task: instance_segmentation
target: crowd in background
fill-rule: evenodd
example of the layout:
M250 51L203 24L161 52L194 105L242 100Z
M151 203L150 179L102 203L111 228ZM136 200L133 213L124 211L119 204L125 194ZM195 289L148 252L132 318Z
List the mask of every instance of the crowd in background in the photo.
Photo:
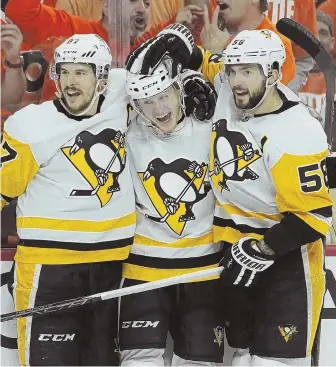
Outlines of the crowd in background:
M54 49L67 38L76 33L96 33L110 44L112 51L121 45L113 38L116 16L111 18L112 3L116 4L117 0L2 0L1 33L1 128L9 115L31 103L40 103L54 99L56 89L54 83L49 77L48 69L53 57ZM126 54L133 47L157 34L168 25L176 22L184 24L191 30L198 45L202 46L214 53L220 53L232 36L244 29L254 29L271 28L280 18L287 17L292 18L302 24L317 36L336 61L336 45L334 37L336 30L336 0L259 0L265 16L261 24L258 18L253 18L253 14L243 14L247 0L123 0L124 6L128 7L120 17L128 28L129 45L124 44ZM290 88L299 94L303 101L321 114L325 100L326 88L323 75L313 60L300 48L293 43L292 47L296 71L291 75ZM2 212L2 244L16 243L14 202ZM226 24L221 15L227 5L234 1L238 20L233 24ZM23 58L23 68L14 68L6 66L6 62L16 65L21 63L20 54ZM219 17L215 25L212 19L216 6L219 6ZM205 15L209 16L211 24L205 30L204 23ZM228 32L228 40L223 36Z

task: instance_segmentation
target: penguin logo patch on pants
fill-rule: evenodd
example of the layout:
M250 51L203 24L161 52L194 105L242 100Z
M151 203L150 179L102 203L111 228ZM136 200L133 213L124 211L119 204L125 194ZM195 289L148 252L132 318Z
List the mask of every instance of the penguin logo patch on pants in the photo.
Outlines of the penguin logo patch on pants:
M259 177L249 166L261 157L258 150L254 150L251 142L248 142L246 138L242 133L235 131L229 131L227 128L227 120L223 119L213 123L212 142L212 146L210 160L210 170L209 175L212 181L221 192L224 190L230 191L226 181L237 181L241 182L247 180L257 180Z
M84 188L75 188L70 192L70 196L76 197L91 196L97 196L103 208L110 200L115 192L120 191L120 186L118 180L119 176L125 168L126 161L125 142L125 135L120 131L108 128L95 135L88 131L83 131L77 135L72 146L63 147L62 151L68 159L82 175L90 186L90 189Z
M182 158L180 158L170 163L165 163L161 158L156 158L148 164L146 171L138 174L142 182L147 194L158 213L157 217L147 215L147 217L156 222L162 223L166 223L176 234L181 235L188 221L196 220L193 208L195 204L205 198L210 190L210 183L204 179L209 167L204 163L199 163Z

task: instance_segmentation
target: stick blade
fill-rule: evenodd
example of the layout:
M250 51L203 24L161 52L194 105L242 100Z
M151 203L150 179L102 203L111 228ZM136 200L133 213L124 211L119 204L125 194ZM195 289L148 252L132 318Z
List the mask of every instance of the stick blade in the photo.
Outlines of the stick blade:
M276 27L278 31L301 47L313 58L315 59L317 55L321 52L321 47L328 53L324 48L318 39L308 30L303 26L299 23L289 18L282 18L277 22Z

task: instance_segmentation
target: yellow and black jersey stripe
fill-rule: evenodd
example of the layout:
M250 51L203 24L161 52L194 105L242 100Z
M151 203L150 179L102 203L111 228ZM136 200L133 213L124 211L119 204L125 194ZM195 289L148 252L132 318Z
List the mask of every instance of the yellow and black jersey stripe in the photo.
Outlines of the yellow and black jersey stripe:
M123 265L123 278L134 279L144 281L153 281L197 271L217 267L221 257L221 244L213 244L213 237L211 232L196 238L185 238L169 243L160 242L141 235L136 234L132 248L132 252ZM218 278L218 275L213 277L203 278L198 281L210 280Z

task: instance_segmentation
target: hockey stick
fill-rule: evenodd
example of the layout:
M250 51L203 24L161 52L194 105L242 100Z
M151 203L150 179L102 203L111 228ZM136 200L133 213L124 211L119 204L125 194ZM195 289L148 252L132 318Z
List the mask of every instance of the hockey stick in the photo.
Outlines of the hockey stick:
M92 196L96 195L99 189L102 185L101 185L98 180L98 183L96 187L92 190L88 190L82 189L84 190L78 190L74 189L70 194L70 196ZM120 143L119 146L117 150L112 158L104 172L104 174L107 174L112 166L116 158L120 151L121 147Z
M193 177L191 180L185 187L176 199L175 203L178 204L191 186L197 177L197 176L195 173ZM163 223L168 219L171 214L167 211L167 213L162 217L156 217L145 214L146 217L158 223ZM202 164L202 169L204 166L204 164Z
M334 119L334 105L335 91L336 67L331 56L319 40L304 27L300 24L289 18L284 18L279 20L276 26L277 30L306 51L314 60L319 67L324 76L326 84L326 100L325 123L325 130L327 137L327 139L332 151L336 151L336 145Z
M238 161L244 158L244 156L240 156L242 157L235 158L228 161L222 163L219 167L219 169L221 169L230 164L236 161ZM211 171L209 174L210 177L214 175L215 173L215 171ZM259 151L257 150L254 151L255 154L259 154Z
M215 267L217 268L208 269L172 277L128 287L109 291L95 294L90 296L81 297L55 303L48 304L6 314L0 315L0 321L2 322L24 317L40 314L41 315L53 312L94 303L110 299L147 291L155 289L192 281L196 279L218 275L223 271L224 267Z

